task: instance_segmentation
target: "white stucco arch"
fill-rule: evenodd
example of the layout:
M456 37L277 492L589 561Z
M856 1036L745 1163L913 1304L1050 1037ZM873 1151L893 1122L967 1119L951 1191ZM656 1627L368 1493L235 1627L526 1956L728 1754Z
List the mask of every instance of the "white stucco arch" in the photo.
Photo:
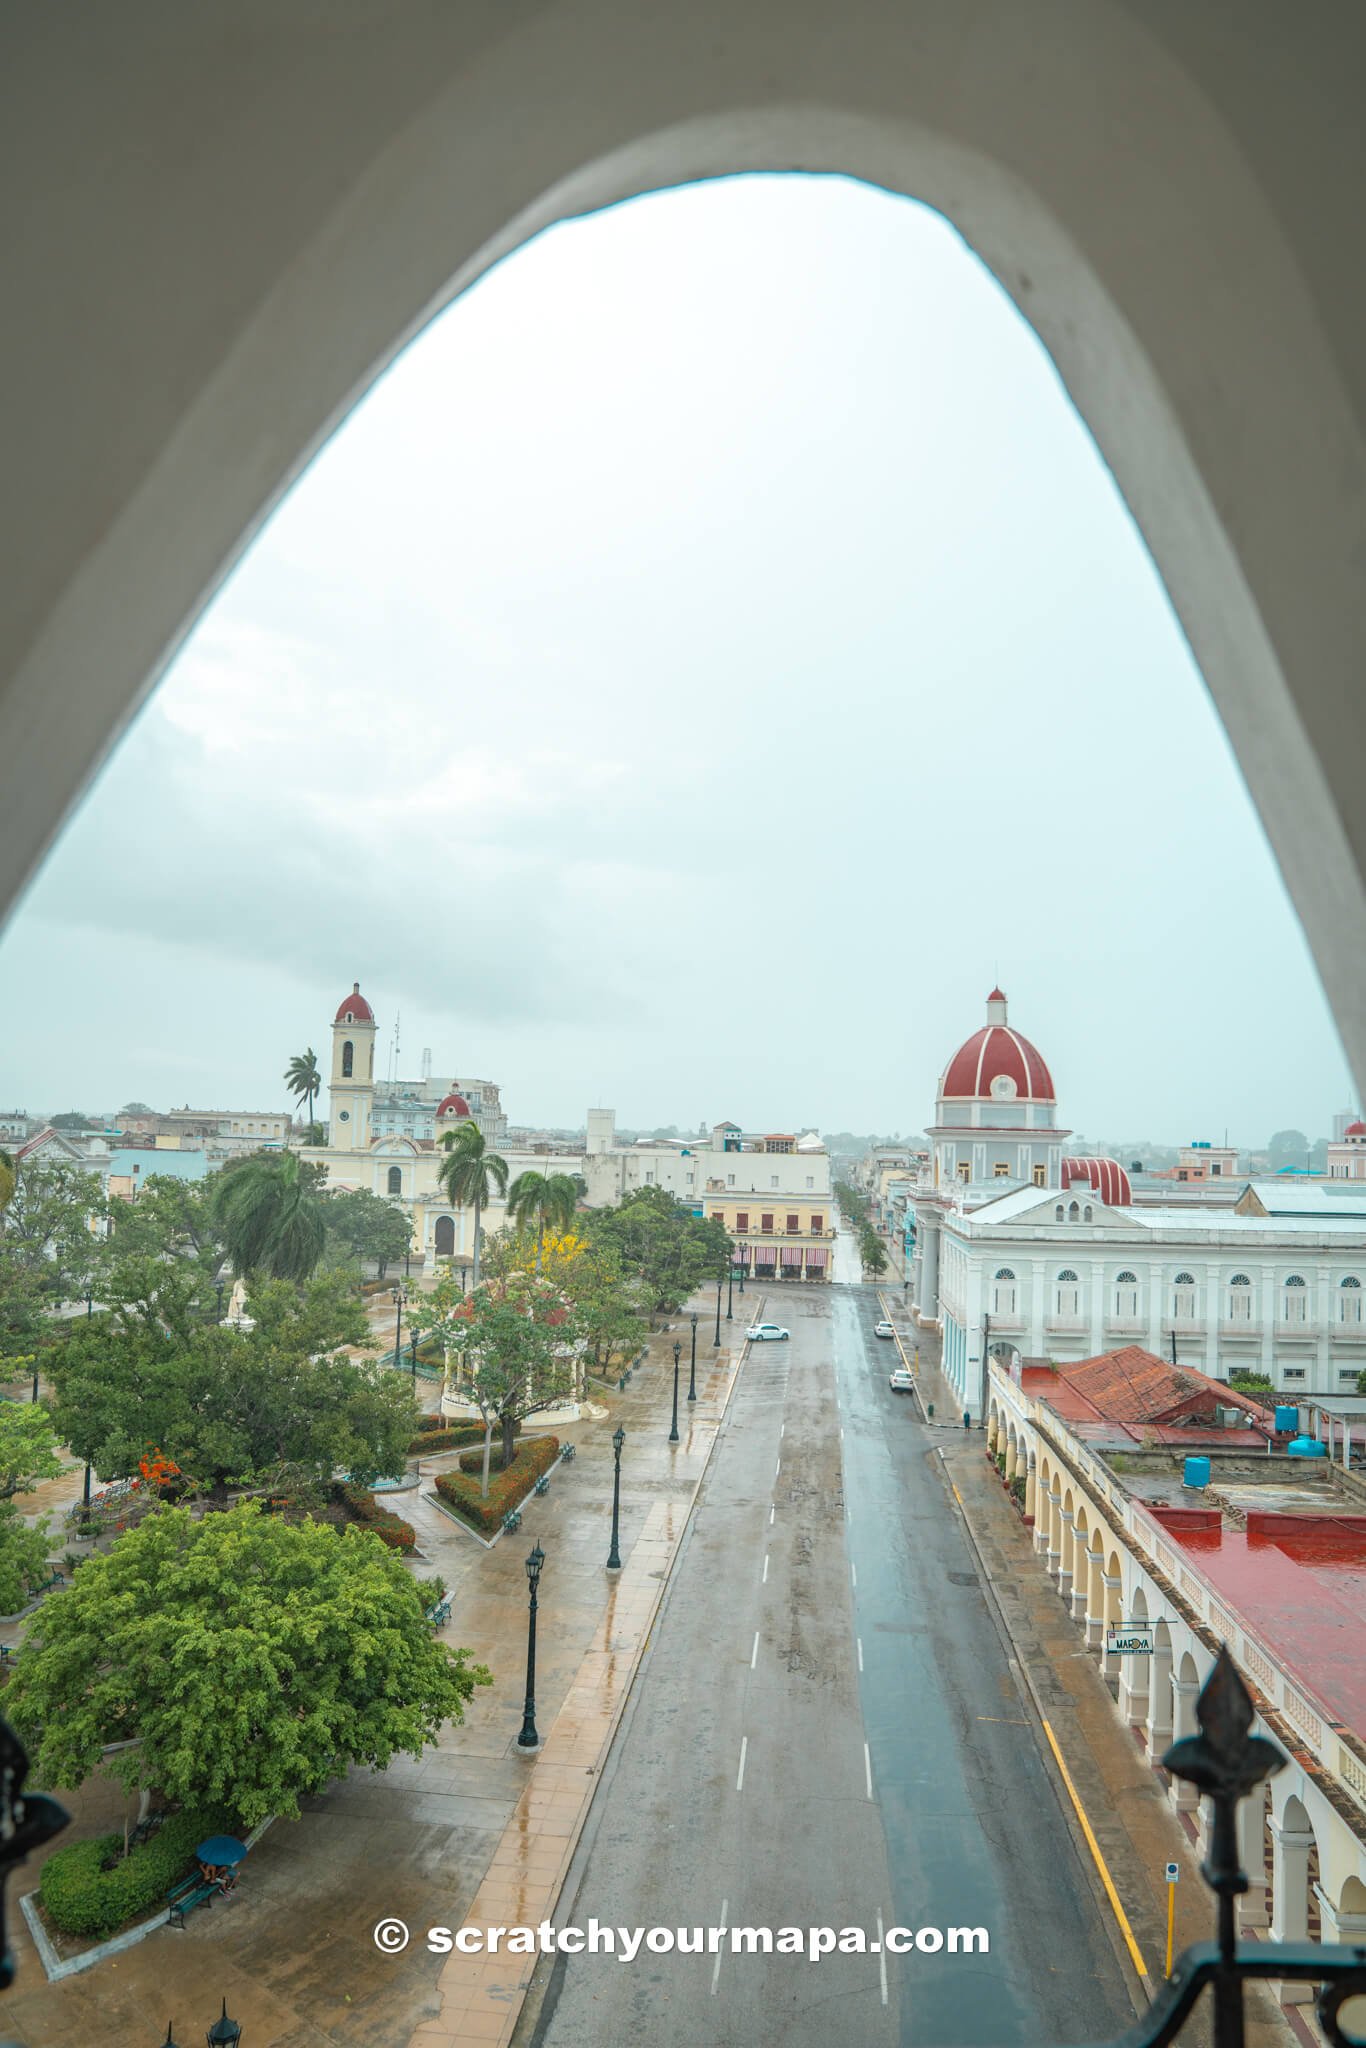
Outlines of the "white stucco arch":
M511 0L494 12L410 0L355 0L343 23L251 0L132 0L116 12L79 0L71 9L29 11L11 39L0 107L0 173L25 199L25 229L7 258L4 560L11 593L0 615L0 904L8 906L159 667L276 499L364 388L439 306L545 224L655 188L749 168L847 172L934 205L962 231L1041 335L1135 512L1212 690L1310 938L1360 1082L1366 1078L1366 816L1353 782L1366 718L1358 685L1366 596L1358 570L1366 489L1366 289L1339 252L1354 242L1364 142L1349 91L1362 59L1363 16L1345 0L1310 0L1293 12L1256 0L1242 10L1047 0L1013 11L984 0L841 0L638 10L622 0ZM96 334L75 309L98 306Z

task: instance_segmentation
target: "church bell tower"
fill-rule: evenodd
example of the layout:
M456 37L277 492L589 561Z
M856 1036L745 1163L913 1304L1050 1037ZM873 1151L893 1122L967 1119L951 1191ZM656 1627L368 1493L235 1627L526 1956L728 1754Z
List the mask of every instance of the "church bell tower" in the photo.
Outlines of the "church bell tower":
M372 1010L356 984L338 1006L333 1027L332 1063L329 1086L330 1104L329 1146L334 1151L368 1151L371 1141L374 1086L374 1056L377 1027Z

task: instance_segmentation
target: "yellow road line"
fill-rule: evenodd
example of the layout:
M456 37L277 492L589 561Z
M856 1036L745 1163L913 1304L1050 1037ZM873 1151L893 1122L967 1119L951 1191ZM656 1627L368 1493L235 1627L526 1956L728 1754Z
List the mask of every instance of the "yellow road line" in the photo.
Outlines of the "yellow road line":
M961 1494L955 1483L951 1481L952 1489L956 1500L961 1508L963 1504Z
M1048 1721L1041 1716L1042 1725L1095 1863L1108 1899L1138 1975L1146 1979L1148 1973L1109 1871L1054 1734Z

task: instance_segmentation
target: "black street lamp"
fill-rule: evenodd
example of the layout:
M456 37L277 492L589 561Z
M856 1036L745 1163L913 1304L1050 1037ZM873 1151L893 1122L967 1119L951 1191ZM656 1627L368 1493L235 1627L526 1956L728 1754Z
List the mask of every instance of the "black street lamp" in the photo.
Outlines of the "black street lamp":
M418 1366L417 1350L418 1346L418 1335L414 1329L410 1334L410 1352L412 1384L414 1395L416 1395L416 1385Z
M403 1307L406 1298L402 1286L396 1285L390 1291L396 1306L396 1330L394 1356L394 1364L397 1368L401 1363L401 1332Z
M93 1314L93 1297L92 1293L89 1289L86 1296L87 1306L87 1317L90 1318Z
M723 1275L718 1274L717 1284L716 1323L714 1341L714 1348L719 1348L721 1340L721 1304Z
M619 1552L619 1516L621 1455L625 1437L624 1428L619 1425L612 1437L614 1452L614 1473L611 1545L606 1567L610 1571L621 1570L621 1560Z
M673 1348L674 1370L672 1425L668 1441L673 1444L681 1440L678 1426L679 1375L681 1351L681 1342L675 1341Z
M39 1399L39 1361L35 1355L31 1398L33 1403L37 1403Z
M91 1463L87 1460L85 1465L84 1482L83 1506L88 1516L91 1499L91 1482L92 1470Z
M538 1583L545 1559L538 1543L527 1558L525 1564L529 1587L529 1616L526 1689L523 1726L517 1740L520 1748L527 1750L539 1748L540 1740L535 1723L535 1663L536 1621L538 1606Z
M209 2029L206 2036L208 2048L237 2048L241 2040L242 2030L239 2024L228 2016L224 1998L220 2017Z
M726 1320L732 1320L733 1287L734 1281L734 1267L732 1262L729 1267L728 1274Z
M688 1398L689 1402L693 1402L697 1399L695 1381L697 1330L699 1318L697 1312L690 1314L691 1332L690 1383Z
M223 1281L218 1281L215 1286L217 1301L217 1318L221 1323L223 1311L223 1298L225 1287Z

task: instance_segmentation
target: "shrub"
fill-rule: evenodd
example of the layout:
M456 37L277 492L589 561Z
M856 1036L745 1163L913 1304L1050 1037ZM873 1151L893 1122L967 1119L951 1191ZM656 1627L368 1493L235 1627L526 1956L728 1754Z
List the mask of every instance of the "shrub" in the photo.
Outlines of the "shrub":
M127 1921L148 1915L164 1900L166 1892L187 1874L194 1847L208 1835L232 1831L232 1819L222 1813L184 1812L172 1815L124 1860L121 1832L75 1842L55 1851L44 1864L39 1889L42 1903L54 1926L67 1935L101 1937L109 1936Z
M559 1455L559 1442L554 1436L542 1436L525 1441L506 1470L491 1478L487 1499L479 1496L481 1457L472 1473L462 1471L439 1475L435 1481L437 1493L445 1503L482 1532L493 1535L501 1526L504 1514L532 1490L535 1480L554 1465Z
M356 1485L340 1484L336 1492L356 1521L377 1535L388 1547L405 1552L412 1550L416 1544L415 1532L411 1524L382 1505L372 1492Z
M448 1427L440 1426L423 1429L408 1445L409 1455L422 1456L452 1450L476 1443L482 1445L484 1432L480 1424L460 1424Z

